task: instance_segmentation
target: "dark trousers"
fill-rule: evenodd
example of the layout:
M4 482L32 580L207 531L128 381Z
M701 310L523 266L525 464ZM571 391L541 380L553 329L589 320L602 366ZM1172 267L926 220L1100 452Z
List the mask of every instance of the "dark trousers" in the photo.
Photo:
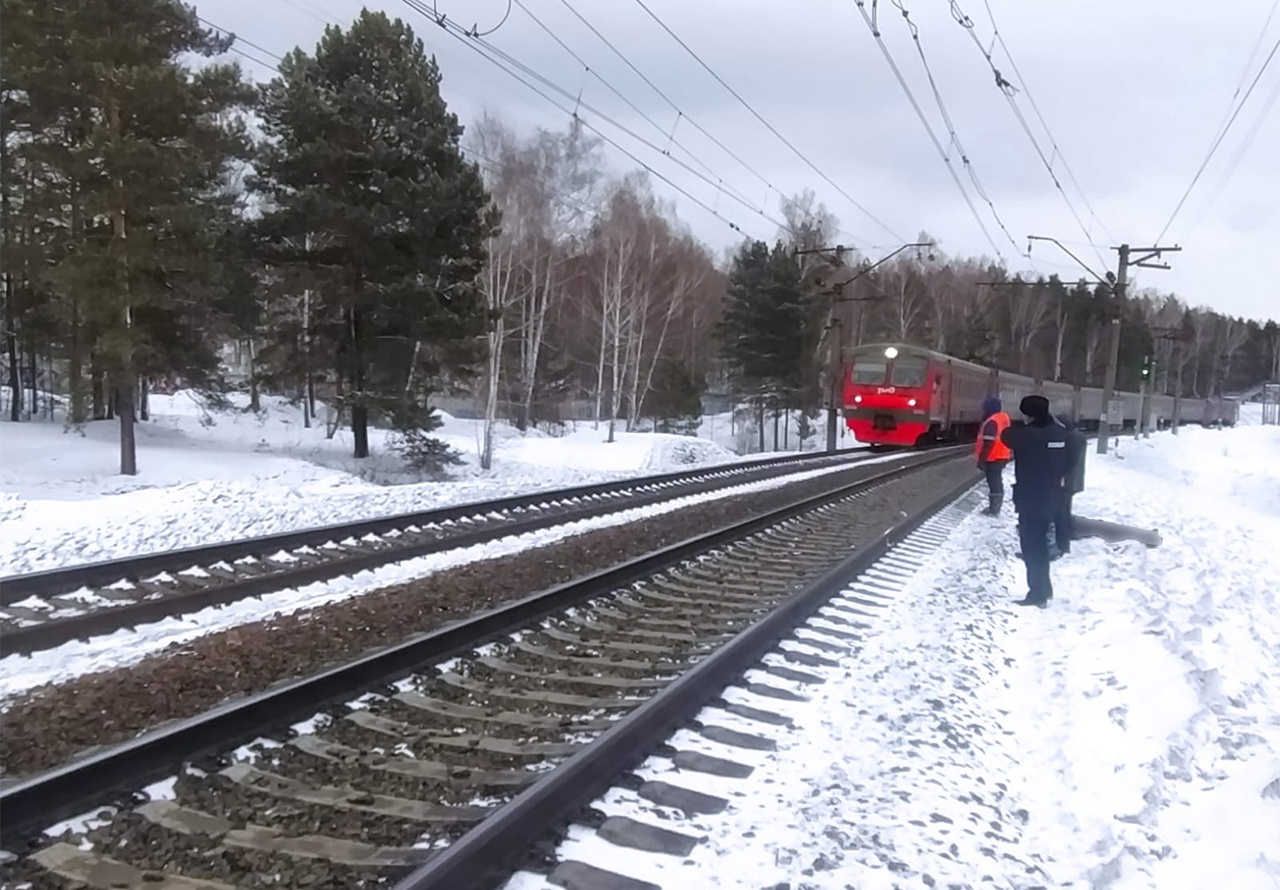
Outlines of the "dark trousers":
M1072 503L1073 493L1064 491L1052 520L1054 539L1057 549L1063 553L1069 552L1073 534Z
M1048 527L1052 518L1049 514L1036 514L1020 513L1018 517L1018 529L1022 555L1026 570L1028 589L1028 598L1034 601L1046 601L1052 598L1053 594L1050 576L1050 562L1048 544Z
M1008 461L998 460L983 462L983 468L990 495L995 496L1003 496L1004 492L1003 481L1003 470Z

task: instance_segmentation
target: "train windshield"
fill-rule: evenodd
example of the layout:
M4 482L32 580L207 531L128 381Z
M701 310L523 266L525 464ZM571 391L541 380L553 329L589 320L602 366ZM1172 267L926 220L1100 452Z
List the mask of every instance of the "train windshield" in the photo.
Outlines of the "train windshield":
M926 384L928 363L926 357L903 355L896 358L894 362L891 377L891 385L909 388L917 388L922 387Z
M852 370L852 382L856 384L885 384L887 366L884 359L876 356L855 357Z

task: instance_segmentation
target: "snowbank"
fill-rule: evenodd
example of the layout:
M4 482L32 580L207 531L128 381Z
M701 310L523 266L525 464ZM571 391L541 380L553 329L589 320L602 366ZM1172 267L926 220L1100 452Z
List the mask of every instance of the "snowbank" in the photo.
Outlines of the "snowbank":
M87 424L82 432L65 431L60 422L0 423L0 574L18 573L371 517L736 460L734 453L711 442L663 434L618 433L616 443L605 443L605 433L585 425L558 439L533 430L524 435L507 425L497 427L493 469L479 469L480 422L447 417L437 435L462 454L464 461L450 481L387 486L375 483L400 478L399 460L389 452L386 431L370 430L372 457L364 462L350 458L352 443L347 429L326 438L323 415L311 429L303 428L301 408L264 396L260 413L246 412L247 398L233 397L237 411L212 412L192 393L151 396L151 419L138 425L140 475L131 478L118 475L117 424L104 422Z
M756 888L797 881L811 889L972 886L1189 890L1280 887L1280 531L1280 428L1254 426L1224 431L1192 429L1139 441L1125 439L1107 457L1089 456L1088 491L1077 499L1078 514L1160 529L1163 546L1081 540L1053 569L1056 600L1044 611L1011 605L1026 592L1013 520L972 516L959 526L928 569L877 618L861 649L850 654L808 703L785 708L795 725L749 779L735 784L727 813L671 828L709 837L687 860L664 872L663 887ZM657 872L632 871L628 851L619 851L617 869L652 880Z
M1036 836L1055 836L1060 879L1074 878L1079 886L1184 888L1280 887L1280 621L1280 427L1247 426L1225 432L1192 428L1143 440L1124 439L1108 457L1090 456L1088 490L1077 499L1076 513L1161 530L1161 548L1084 542L1054 567L1055 605L1048 611L1019 617L1006 648L1022 669L1010 672L1012 705L1028 738L1040 738L1018 762L1019 776L1043 795ZM1009 590L1021 593L1021 564L1005 558ZM1013 541L1006 531L991 547L1009 549Z

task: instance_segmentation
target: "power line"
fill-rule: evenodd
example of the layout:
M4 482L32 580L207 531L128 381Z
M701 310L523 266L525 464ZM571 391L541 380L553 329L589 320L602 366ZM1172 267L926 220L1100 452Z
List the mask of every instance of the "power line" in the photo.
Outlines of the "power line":
M197 15L197 20L206 26L229 36L235 41L244 44L274 60L278 64L283 62L283 57L227 29L221 27ZM266 64L235 48L234 42L230 50L251 59L270 68L274 68L276 66Z
M1204 208L1206 212L1214 205L1233 176L1238 166L1248 151L1262 126L1268 118L1273 108L1280 96L1280 81L1277 81L1252 127L1229 162L1223 178L1216 187Z
M1235 89L1219 124L1219 129L1224 125L1232 107L1244 86L1249 71L1263 43L1266 33L1277 10L1280 5L1280 0L1273 0L1271 7L1243 68Z
M1226 124L1222 129L1178 202L1156 241L1160 242L1171 226L1206 168L1247 102L1257 84L1280 48L1280 38L1278 38L1243 96L1238 103Z
M564 113L582 124L625 155L636 164L665 183L705 211L739 233L745 234L740 226L645 162L579 114L577 108L568 108L504 64L504 60L513 67L523 70L555 91L573 98L569 93L487 42L472 38L469 32L442 18L433 20L449 34ZM578 104L642 143L661 152L653 144L584 103ZM402 0L409 6L425 16L432 16L420 0ZM673 161L695 175L700 175L678 159L668 156Z
M1106 261L1093 240L1092 234L1082 219L1054 171L1052 162L1047 156L1014 98L1017 88L1007 80L996 66L990 50L985 48L977 36L974 22L959 6L957 0L951 0L950 6L953 19L964 28L987 62L993 73L996 83L1023 131L1030 141L1037 155L1067 207L1100 261L1105 265ZM1048 126L1039 110L998 29L988 3L984 0L992 24L994 37L1004 50L1023 89L1049 139L1055 157L1061 159L1063 166L1093 219L1099 223L1105 233L1110 237L1075 178Z
M1000 31L988 0L983 0L985 9L992 26L994 38L999 44L1010 64L1039 122L1047 135L1055 157L1062 161L1063 168L1081 198L1093 221L1097 222L1109 240L1114 241L1119 240L1114 237L1094 210L1055 138L1030 89L1028 82L1020 70ZM1092 236L1087 233L1086 237L1092 244Z
M875 23L865 9L864 0L853 0L896 78L942 159L947 169L980 229L998 258L1004 259L1003 255L987 228L953 166L949 156L939 140L897 64L888 49Z
M267 56L276 60L277 64L271 65L238 50L233 46L231 50L251 59L278 74L284 75L278 66L285 60L282 56L205 19L197 17L200 22L213 29L233 37L237 41L242 42ZM589 215L598 215L598 211L591 208L557 190L547 190L553 201ZM502 162L494 159L477 150L460 144L458 147L460 151L474 158L478 164L488 167L491 171L498 172L505 166Z
M736 189L728 186L720 176L690 150L674 138L675 125L669 130L664 128L595 70L575 51L537 16L520 0L512 1L562 48L592 76L662 135L666 136L670 145L682 150L709 175L714 176L721 187L732 192L745 204L758 211L764 212ZM662 152L669 155L668 149Z
M534 91L570 117L583 123L634 161L728 224L737 231L743 232L741 227L727 219L714 208L696 199L686 190L677 186L671 179L661 174L579 115L579 111L584 109L651 150L659 154L776 227L784 225L760 208L727 189L719 182L701 173L679 158L666 152L659 146L589 103L583 101L580 94L576 95L489 42L476 37L442 16L436 23L449 34ZM510 69L516 69L574 104L572 109L560 104ZM422 0L402 0L413 9L422 6Z
M821 170L772 124L767 120L717 73L656 14L649 7L643 0L634 1L706 71L764 126L816 174L861 212L900 242L907 241L850 195Z
M751 174L771 191L777 194L786 206L798 207L795 201L781 191L766 177L749 164L720 139L716 137L690 116L645 74L612 42L578 11L569 0L559 0L562 4L633 72L677 113L676 126L682 119L700 133ZM861 240L845 230L837 229L837 231L848 236L854 241ZM806 209L800 208L807 219L812 220L814 213Z
M924 51L918 28L911 19L909 13L900 0L892 0L895 7L900 11L909 31L925 72L932 94L951 138L951 142L960 153L962 162L977 193L987 204L996 222L1016 251L1018 246L1001 219L993 203L982 184L972 163L960 139L942 96Z

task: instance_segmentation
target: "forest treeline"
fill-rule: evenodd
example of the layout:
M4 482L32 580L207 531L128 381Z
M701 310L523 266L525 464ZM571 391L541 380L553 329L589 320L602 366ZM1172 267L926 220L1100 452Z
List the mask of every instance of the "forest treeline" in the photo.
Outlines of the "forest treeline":
M353 431L355 457L368 456L371 423L395 430L395 444L416 467L437 472L454 457L433 437L433 404L444 395L472 394L488 420L482 458L491 461L491 424L506 419L521 428L583 415L615 428L685 429L699 418L708 391L763 412L787 408L811 415L830 400L843 356L853 344L894 339L1049 379L1093 385L1101 380L1107 320L1122 315L1120 386L1135 387L1146 356L1156 359L1155 386L1199 396L1229 393L1280 375L1280 328L1189 306L1174 295L1142 290L1120 304L1103 284L1022 275L986 259L950 256L928 235L880 264L851 249L833 257L839 224L811 191L781 201L782 226L771 243L748 240L723 257L701 242L642 172L611 168L600 140L575 123L560 131L523 132L490 115L463 127L440 96L441 71L407 23L365 10L350 26L329 26L317 46L292 50L268 83L255 85L223 57L232 44L177 0L2 0L3 337L0 343L11 421L37 414L41 392L66 397L70 425L113 419L120 424L122 473L137 472L133 422L146 414L148 386L172 380L217 397L228 392L226 357L230 345L249 356L247 388L301 400L309 424L319 401Z

